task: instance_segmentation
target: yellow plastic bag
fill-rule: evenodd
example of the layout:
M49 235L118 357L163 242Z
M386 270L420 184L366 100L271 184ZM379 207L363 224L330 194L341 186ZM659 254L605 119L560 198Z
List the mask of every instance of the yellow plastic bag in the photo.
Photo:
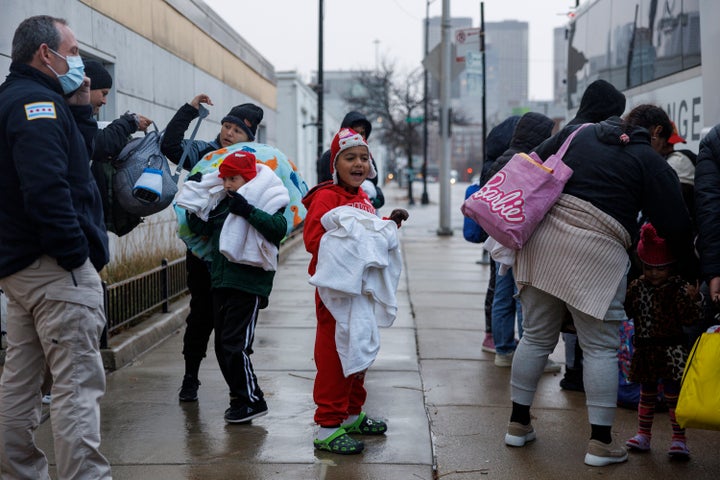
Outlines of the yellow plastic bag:
M676 410L676 419L679 425L684 428L695 428L713 430L720 430L720 333L703 333L696 342L689 356L682 379L682 383Z

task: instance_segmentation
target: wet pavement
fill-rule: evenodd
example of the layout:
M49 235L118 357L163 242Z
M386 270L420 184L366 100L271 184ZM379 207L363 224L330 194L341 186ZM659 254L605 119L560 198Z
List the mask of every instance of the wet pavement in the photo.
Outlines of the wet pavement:
M379 357L366 376L368 395L365 411L388 421L387 436L365 438L366 448L361 455L343 456L314 451L312 443L314 432L312 390L313 379L314 295L306 272L309 256L301 245L288 253L278 272L268 308L260 313L252 359L269 407L269 414L246 425L226 425L222 416L228 405L227 391L212 350L201 366L199 400L189 404L176 399L183 374L182 328L125 367L108 374L107 393L102 402L102 451L110 459L116 480L323 479L364 480L396 479L455 480L486 479L671 478L715 479L720 471L720 432L688 430L692 459L684 463L670 462L665 452L672 432L666 413L656 415L652 452L632 455L627 463L598 469L583 464L589 433L582 393L562 391L558 385L561 374L544 374L532 411L538 439L524 448L509 448L502 443L510 411L509 370L494 366L493 356L479 349L484 335L484 295L489 275L488 266L476 263L481 257L480 246L463 240L460 207L466 183L452 186L452 236L438 236L438 185L428 184L431 205L420 205L421 184L414 184L417 204L407 207L407 193L393 185L386 187L386 215L394 207L408 208L411 220L400 230L405 264L398 294L399 314L393 327L381 330L382 344ZM619 409L613 434L623 440L635 434L636 412ZM46 420L37 431L38 442L54 464L50 423ZM564 362L561 342L551 358ZM175 315L183 315L187 302L177 302Z

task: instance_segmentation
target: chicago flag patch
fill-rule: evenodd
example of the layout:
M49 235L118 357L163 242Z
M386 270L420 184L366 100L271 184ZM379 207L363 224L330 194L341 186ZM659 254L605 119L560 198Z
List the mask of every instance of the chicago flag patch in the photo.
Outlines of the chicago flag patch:
M57 117L54 102L34 102L36 103L25 104L24 108L26 113L27 120L44 119L42 118L51 119L56 119Z

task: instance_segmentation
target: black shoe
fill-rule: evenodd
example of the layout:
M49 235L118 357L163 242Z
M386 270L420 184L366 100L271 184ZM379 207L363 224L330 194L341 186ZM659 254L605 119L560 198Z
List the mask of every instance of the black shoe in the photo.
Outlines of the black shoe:
M584 392L583 374L581 369L567 369L563 378L560 382L560 387L565 390Z
M227 423L239 423L237 424L247 423L256 418L266 415L268 412L268 408L265 401L261 400L250 405L243 405L232 399L230 408L225 411L224 418Z
M184 375L183 382L179 394L179 400L184 402L188 402L197 401L197 394L200 382L197 378L190 375Z

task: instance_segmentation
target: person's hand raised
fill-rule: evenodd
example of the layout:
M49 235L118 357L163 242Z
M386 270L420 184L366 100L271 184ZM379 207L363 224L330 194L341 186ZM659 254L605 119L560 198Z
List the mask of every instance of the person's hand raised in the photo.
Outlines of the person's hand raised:
M214 104L213 103L208 95L203 93L204 94L199 94L197 95L191 100L190 105L199 110L200 106L200 104L206 104L211 106Z

